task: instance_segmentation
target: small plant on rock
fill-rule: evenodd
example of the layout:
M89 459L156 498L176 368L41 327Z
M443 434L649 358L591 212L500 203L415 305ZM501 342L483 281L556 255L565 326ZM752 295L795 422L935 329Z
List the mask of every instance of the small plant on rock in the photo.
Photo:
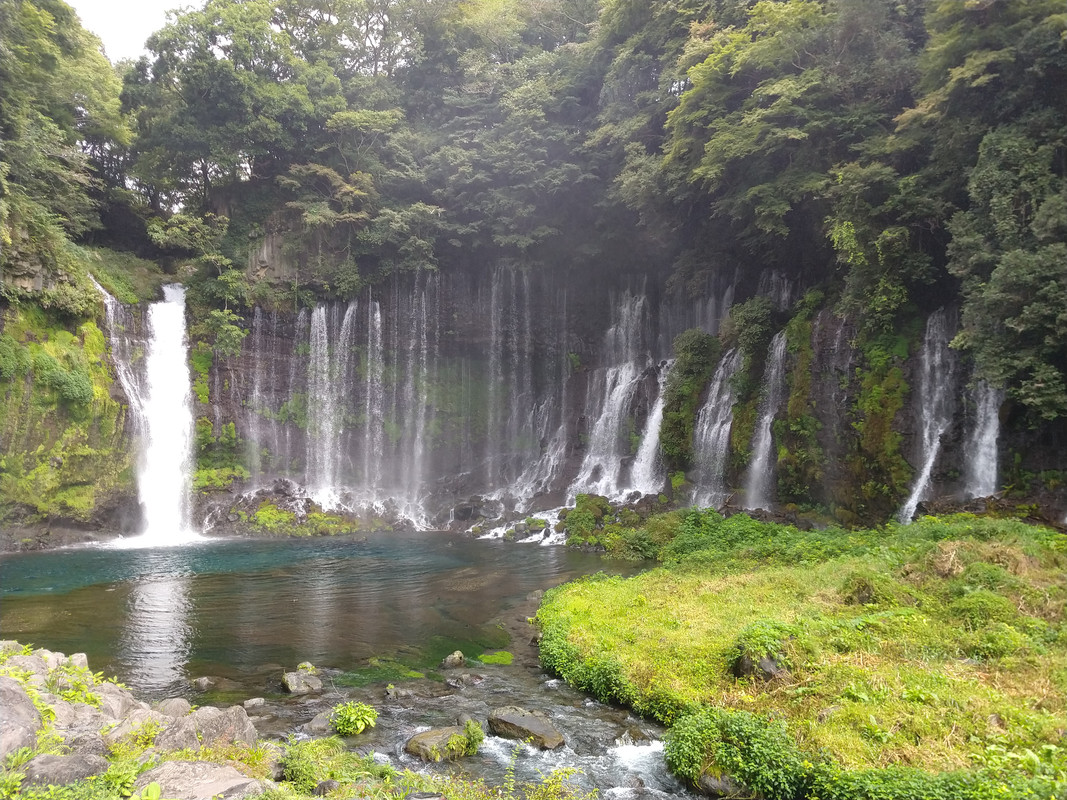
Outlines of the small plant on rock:
M352 736L362 733L367 727L374 727L378 716L375 708L360 702L349 701L337 705L333 709L330 716L330 723L335 732L342 736Z

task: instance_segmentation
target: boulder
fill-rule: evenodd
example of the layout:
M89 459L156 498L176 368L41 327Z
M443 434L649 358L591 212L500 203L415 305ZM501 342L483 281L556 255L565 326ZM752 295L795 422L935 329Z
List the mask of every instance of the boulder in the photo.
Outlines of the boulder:
M6 676L0 676L0 708L4 709L0 717L0 764L11 753L23 747L33 747L36 742L36 734L42 724L41 717L22 685L14 679Z
M490 714L488 720L489 729L495 735L510 739L531 740L532 745L545 749L555 749L565 744L564 738L543 712L525 710L514 706L495 708Z
M109 768L109 762L100 755L77 753L72 755L38 755L25 764L22 770L25 774L24 785L49 786L62 786L82 780L91 776L103 774Z
M212 679L208 677L199 677L192 681L193 686L197 691L205 692L214 687L216 682Z
M73 667L84 669L88 669L88 661L85 653L75 653L69 657L68 661Z
M324 797L340 788L342 784L338 781L333 779L327 779L318 783L313 793L316 796Z
M257 732L243 708L239 706L233 706L225 710L209 706L200 708L188 715L175 720L168 720L171 724L155 739L155 746L165 750L175 750L220 744L229 744L233 743L251 745L257 740Z
M28 683L38 689L44 688L49 673L49 669L45 660L35 653L31 655L19 655L10 657L4 664L9 670L21 670L29 673Z
M697 787L702 794L714 798L720 798L734 800L754 800L757 795L737 782L727 775L715 776L704 773L697 782Z
M98 731L76 731L67 734L64 738L65 745L72 752L88 755L107 756L108 749L103 737Z
M455 735L464 736L464 728L456 726L433 729L416 734L407 741L404 748L406 752L428 762L436 762L449 757L447 746L448 740Z
M323 685L321 679L307 671L303 670L297 670L293 672L287 672L283 674L282 681L284 687L289 694L300 695L321 691Z
M137 708L133 710L114 727L107 731L104 735L105 742L110 746L115 744L125 738L138 732L146 725L155 725L158 731L163 731L166 726L171 723L172 719L156 711L145 708Z
M774 657L769 654L765 654L755 657L748 653L742 653L733 664L733 674L740 678L751 678L762 681L787 680L791 677L790 671L778 663Z
M160 702L157 707L158 712L170 717L180 718L189 714L192 710L191 704L183 698L170 698Z
M153 782L158 783L161 789L161 796L174 800L237 800L262 794L263 788L258 781L243 775L231 766L225 766L204 762L169 761L142 773L133 786L136 792Z
M310 721L303 726L303 730L310 734L328 734L331 729L330 719L332 712L328 710L319 713Z
M444 658L440 664L440 669L454 669L466 667L466 659L464 655L461 651L457 650Z
M121 720L132 711L147 706L139 702L126 690L112 683L103 683L94 688L94 693L101 699L100 711L106 716L114 720Z

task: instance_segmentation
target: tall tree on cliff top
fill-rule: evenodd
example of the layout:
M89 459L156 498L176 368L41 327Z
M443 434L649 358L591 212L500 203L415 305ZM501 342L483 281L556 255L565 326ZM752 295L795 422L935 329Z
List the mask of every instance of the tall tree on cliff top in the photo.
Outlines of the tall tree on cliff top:
M989 0L980 3L957 0L941 0L933 5L928 21L932 38L923 59L923 94L915 108L901 117L901 135L919 141L931 155L922 176L937 193L961 209L950 220L949 270L963 282L963 330L956 343L972 351L981 375L1003 386L1037 416L1049 419L1067 415L1067 10L1059 0Z
M0 266L8 292L21 274L43 274L45 286L53 283L74 270L75 260L68 247L70 240L100 224L89 190L94 178L92 159L116 144L126 143L129 133L118 111L118 81L95 36L84 30L70 7L58 0L0 0ZM63 306L64 293L51 293L43 299Z

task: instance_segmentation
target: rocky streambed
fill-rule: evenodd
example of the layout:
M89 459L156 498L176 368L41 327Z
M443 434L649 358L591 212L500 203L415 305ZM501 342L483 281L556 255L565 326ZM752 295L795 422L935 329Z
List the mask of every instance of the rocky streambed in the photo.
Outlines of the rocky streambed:
M221 707L213 705L194 706L183 696L148 704L120 685L92 673L83 654L66 655L7 641L0 644L0 706L0 757L9 765L3 776L10 786L20 773L23 792L49 785L64 786L93 777L132 793L157 783L163 797L187 800L254 797L293 777L286 772L287 752L296 745L331 735L330 712L339 703L354 701L370 704L377 712L377 725L343 741L346 749L398 770L456 775L501 786L511 773L519 781L538 781L558 769L575 770L570 779L578 790L598 790L606 797L651 797L684 794L683 788L664 770L658 728L619 710L594 702L526 663L486 664L470 662L459 654L442 664L436 679L422 678L392 684L345 687L336 682L342 672L317 668L303 686L293 680L295 693L272 691ZM412 746L420 740L444 742L470 720L487 734L475 754L458 757L442 748ZM319 786L344 795L344 783ZM210 678L200 688L212 690Z

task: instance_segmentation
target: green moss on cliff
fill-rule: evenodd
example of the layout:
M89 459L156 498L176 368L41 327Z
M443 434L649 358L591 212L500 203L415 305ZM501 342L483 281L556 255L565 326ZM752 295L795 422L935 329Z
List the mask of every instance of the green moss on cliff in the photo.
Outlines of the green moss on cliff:
M664 414L660 434L661 451L670 471L683 470L691 466L694 428L700 397L710 378L721 352L720 344L714 337L698 329L689 329L674 339L675 361L668 376L665 392Z
M814 350L812 342L812 318L822 300L821 292L810 292L805 298L798 313L787 325L786 333L791 364L788 373L789 391L784 418L776 421L774 430L775 440L778 444L777 468L779 497L783 502L809 505L822 493L823 473L823 454L817 436L820 425L816 416L812 393Z
M132 491L132 471L123 431L125 408L110 397L112 377L106 365L106 338L93 320L74 325L51 315L37 305L23 303L4 312L0 346L0 470L0 519L29 521L52 516L89 523L102 504Z

